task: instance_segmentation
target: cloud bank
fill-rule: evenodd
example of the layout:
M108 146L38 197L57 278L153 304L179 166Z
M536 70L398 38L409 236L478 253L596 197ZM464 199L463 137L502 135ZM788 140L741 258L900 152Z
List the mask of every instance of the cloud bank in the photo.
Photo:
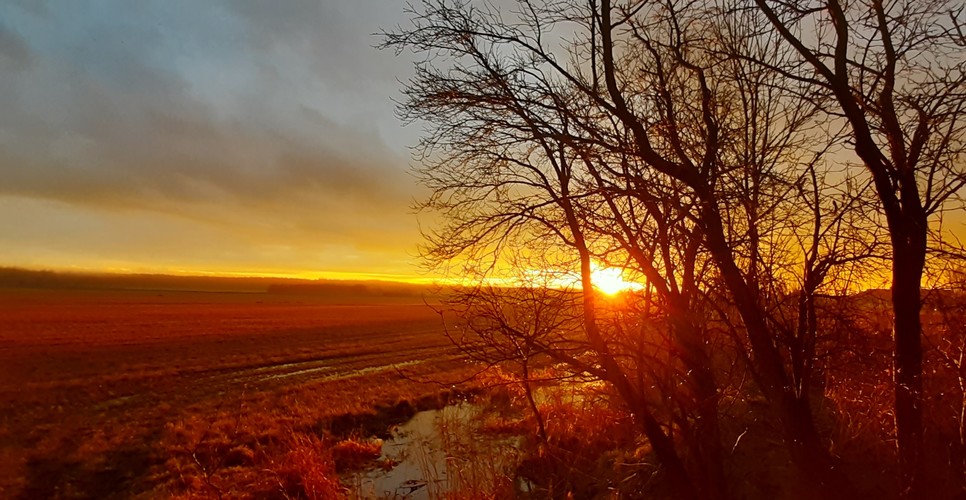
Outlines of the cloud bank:
M413 273L409 259L418 238L415 219L407 208L417 189L407 173L407 145L415 138L394 119L391 99L410 62L372 48L380 27L392 27L402 16L402 2L303 1L265 2L124 1L66 2L27 2L0 4L0 249L0 263L8 265L184 269L224 271Z

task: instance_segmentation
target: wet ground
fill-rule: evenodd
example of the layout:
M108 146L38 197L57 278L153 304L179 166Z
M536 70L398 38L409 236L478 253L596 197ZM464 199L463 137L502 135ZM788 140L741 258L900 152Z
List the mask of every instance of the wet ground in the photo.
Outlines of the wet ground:
M20 474L26 456L62 454L83 446L90 436L99 434L149 432L148 439L185 408L199 406L217 409L240 396L279 392L308 383L326 386L356 379L398 379L399 371L453 360L452 349L443 335L438 315L423 304L335 304L312 297L273 296L262 294L129 291L0 291L0 497L4 497L4 482Z
M408 421L394 428L390 438L383 442L379 463L383 465L343 478L355 498L425 500L444 498L456 494L492 489L495 484L515 483L515 473L522 438L484 432L482 426L485 416L492 409L479 402L463 401L440 409L418 412ZM526 490L526 483L516 484L517 489Z

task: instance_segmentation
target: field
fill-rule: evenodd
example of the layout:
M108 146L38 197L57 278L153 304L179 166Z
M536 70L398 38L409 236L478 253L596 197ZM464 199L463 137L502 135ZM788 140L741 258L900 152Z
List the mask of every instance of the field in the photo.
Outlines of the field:
M437 314L418 299L365 297L350 300L307 294L155 291L0 289L0 498L150 498L172 496L222 497L260 489L285 495L286 488L306 486L304 478L286 482L294 466L291 443L311 444L327 434L317 430L338 416L357 415L430 394L463 379L471 370L454 356Z
M531 365L532 395L520 381L519 366L509 362L479 374L482 365L468 363L445 336L439 315L417 294L334 287L287 287L225 291L125 290L110 287L0 288L0 499L294 499L372 498L358 475L406 469L407 465L383 453L398 429L420 410L437 409L470 393L478 416L446 423L430 441L443 458L418 463L426 483L451 488L433 498L499 498L530 491L531 497L590 498L671 498L648 441L609 385L573 375L553 362ZM895 498L894 448L890 446L889 344L882 325L858 323L842 338L828 337L824 397L814 399L820 425L862 491L881 499ZM724 462L736 498L803 498L799 491L810 491L795 474L775 425L753 393L749 396L733 378L721 408L722 440L731 450ZM957 374L947 369L929 374L930 399L930 465L937 491L954 491L958 478L945 473L959 448L954 436L965 399L955 390ZM961 317L941 317L926 313L930 343L960 353L940 341L962 339L942 325L962 325ZM885 318L880 299L868 294L842 306L874 320ZM454 463L453 483L440 483L437 465Z

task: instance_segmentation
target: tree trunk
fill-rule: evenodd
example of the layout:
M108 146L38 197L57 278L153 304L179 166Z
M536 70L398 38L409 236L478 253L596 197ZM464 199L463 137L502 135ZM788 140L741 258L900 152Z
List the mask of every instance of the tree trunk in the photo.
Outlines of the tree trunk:
M837 464L822 440L815 426L807 396L797 397L789 390L783 394L780 406L780 417L788 450L794 464L816 488L816 492L826 499L848 499L859 498L854 486Z
M893 239L894 250L892 294L894 321L894 361L895 415L900 474L900 493L905 498L919 498L922 494L923 482L923 420L922 395L923 391L921 329L921 279L924 265L925 247L917 245L916 238L897 234Z
M685 500L701 500L694 484L676 451L673 442L647 408L632 408L642 425L643 430L663 467L667 475L673 494L673 498Z
M583 235L583 231L570 201L568 179L561 179L561 204L579 256L580 264L583 312L582 316L585 332L590 345L595 352L606 376L607 381L613 385L621 398L635 415L664 469L667 474L675 498L686 500L700 500L696 488L676 450L673 440L662 428L653 415L641 391L633 387L620 365L615 359L601 334L597 320L597 312L595 294L591 277L592 272L591 255Z
M709 190L703 194L702 211L707 246L720 270L725 283L734 300L747 332L751 346L753 369L757 374L756 378L773 412L781 421L788 450L795 465L812 483L817 485L825 500L857 498L854 487L832 458L816 430L807 394L797 396L779 351L754 295L736 264L725 237L717 203Z
M708 387L702 382L694 381L698 403L697 419L694 424L695 430L694 441L692 447L704 477L700 488L702 497L708 500L716 500L728 498L728 487L723 465L723 457L718 412L718 395L715 386Z
M676 449L672 438L667 434L654 417L641 392L633 387L616 361L610 353L599 331L596 320L596 306L590 277L591 271L589 254L583 248L581 252L581 268L583 291L584 321L590 343L596 353L607 376L607 381L613 384L618 393L642 425L644 431L658 459L664 467L675 498L686 500L697 500L701 498Z
M522 364L523 386L526 398L531 410L538 425L538 434L545 445L548 441L548 437L543 417L537 405L534 397L530 381L529 362L525 359Z
M699 489L703 499L714 500L727 498L728 487L723 465L723 456L718 412L719 392L712 371L711 361L704 346L702 335L693 323L685 319L688 312L681 304L673 304L670 316L677 318L672 325L675 344L680 351L681 360L690 373L688 381L695 399L697 417L694 423L694 431L689 447L699 467L700 481Z
M610 383L614 386L620 396L643 426L643 430L665 470L675 498L686 500L700 500L694 484L675 448L674 443L654 417L642 394L632 386L625 376L619 365L610 353L599 331L596 318L596 307L591 279L590 255L583 244L582 237L576 237L581 260L581 271L584 312L583 316L585 327L590 343L597 355Z

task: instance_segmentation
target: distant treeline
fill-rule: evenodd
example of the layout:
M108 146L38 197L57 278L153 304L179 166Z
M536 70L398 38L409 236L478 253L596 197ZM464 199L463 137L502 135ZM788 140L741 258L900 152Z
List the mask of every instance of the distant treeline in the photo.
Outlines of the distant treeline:
M324 296L418 297L430 290L430 285L421 285L391 282L367 281L346 281L306 280L282 278L197 276L181 276L150 274L125 274L42 271L17 268L0 268L0 288L81 289L162 290L286 294L296 294Z
M152 274L128 274L48 271L13 268L0 268L0 287L15 288L90 289L173 290L196 291L262 292L272 285L286 280L279 278L196 276L183 276Z
M427 285L422 285L388 282L346 282L327 281L321 282L273 284L269 286L267 292L271 294L290 294L328 296L368 296L391 297L418 297L425 294L428 289Z

